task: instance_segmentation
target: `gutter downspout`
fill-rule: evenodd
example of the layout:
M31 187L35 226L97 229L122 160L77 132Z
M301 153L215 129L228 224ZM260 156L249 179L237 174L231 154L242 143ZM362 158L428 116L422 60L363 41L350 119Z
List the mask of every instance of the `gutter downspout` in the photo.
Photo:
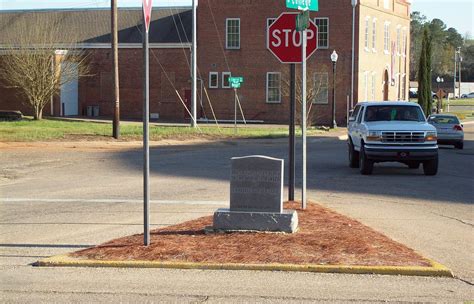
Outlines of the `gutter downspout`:
M355 57L355 9L358 1L356 0L351 0L352 2L352 55L351 82L351 110L354 106L354 85Z

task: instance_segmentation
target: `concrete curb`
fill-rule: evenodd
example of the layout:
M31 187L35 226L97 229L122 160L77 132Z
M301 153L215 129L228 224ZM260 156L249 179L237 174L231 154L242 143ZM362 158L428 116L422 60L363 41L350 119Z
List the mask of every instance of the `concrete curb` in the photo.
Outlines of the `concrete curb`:
M227 263L222 264L216 263L169 262L151 261L118 261L86 260L73 258L67 255L59 255L39 260L34 266L53 267L101 267L124 268L156 268L179 269L197 269L220 270L246 270L279 271L309 272L324 273L359 274L399 275L414 276L447 277L454 277L450 269L430 259L431 267L415 266L360 266L338 265L322 265L310 264L306 265L284 264L249 264Z

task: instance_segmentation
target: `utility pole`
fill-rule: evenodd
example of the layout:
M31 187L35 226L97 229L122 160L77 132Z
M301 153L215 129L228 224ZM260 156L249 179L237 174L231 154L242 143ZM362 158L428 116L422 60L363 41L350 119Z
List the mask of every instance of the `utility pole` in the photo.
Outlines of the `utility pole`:
M192 96L191 100L192 108L191 112L193 117L191 117L191 127L196 127L197 123L197 30L197 7L196 9L197 4L197 0L193 0L192 3L193 18L192 19Z
M351 1L352 5L352 46L351 75L351 110L354 106L354 92L355 62L355 20L356 14L355 14L358 1L359 0L353 0Z
M113 92L114 106L113 129L113 137L117 140L120 136L120 107L119 84L119 79L118 46L118 39L117 16L117 0L111 0L111 22L112 38L113 60L113 68L114 88Z
M456 98L456 86L457 70L457 51L455 51L454 66L454 78L453 83L454 89L453 94L453 98Z
M290 108L289 131L289 186L288 201L294 201L295 183L295 123L296 101L296 68L293 62L290 66Z
M307 181L307 167L306 160L307 152L306 123L306 100L307 96L306 91L307 69L307 62L306 58L307 54L306 50L307 46L307 31L305 27L301 32L302 38L302 160L303 158L302 165L302 209L305 211L307 203L306 191Z

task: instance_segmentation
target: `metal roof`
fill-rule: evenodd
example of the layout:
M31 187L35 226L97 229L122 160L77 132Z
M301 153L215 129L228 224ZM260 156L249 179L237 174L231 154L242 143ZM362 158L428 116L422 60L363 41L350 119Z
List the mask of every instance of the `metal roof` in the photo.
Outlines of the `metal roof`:
M0 45L11 44L16 40L19 34L33 27L40 27L46 24L54 24L61 29L54 42L60 44L65 42L70 43L70 39L74 36L75 43L84 44L111 43L110 33L111 29L111 15L110 10L100 9L78 9L76 10L36 10L14 11L0 11ZM192 9L185 7L153 8L149 37L150 43L161 43L168 44L189 43L192 38ZM119 43L142 43L141 31L142 17L142 9L119 9L118 14ZM35 41L33 37L30 44L43 43L40 41Z

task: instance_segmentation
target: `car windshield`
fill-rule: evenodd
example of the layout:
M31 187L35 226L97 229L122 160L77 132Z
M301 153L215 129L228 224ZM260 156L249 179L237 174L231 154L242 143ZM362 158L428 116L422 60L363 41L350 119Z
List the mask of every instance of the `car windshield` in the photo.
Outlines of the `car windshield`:
M398 106L389 105L385 106L368 106L365 115L365 122L384 121L415 121L420 122L425 121L424 115L419 107L415 106Z
M435 123L438 124L459 124L459 121L457 117L451 116L433 116L429 118L429 122Z

